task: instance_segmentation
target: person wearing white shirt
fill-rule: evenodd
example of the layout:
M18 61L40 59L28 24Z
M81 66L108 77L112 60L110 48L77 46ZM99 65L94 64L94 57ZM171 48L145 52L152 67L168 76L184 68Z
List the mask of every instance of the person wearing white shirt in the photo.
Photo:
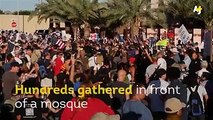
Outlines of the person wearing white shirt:
M151 94L153 91L152 89L156 87L160 88L161 89L167 89L167 88L169 84L170 83L166 81L166 76L167 78L166 73L166 71L164 69L161 69L157 70L157 75L159 78L159 80L152 80L149 84L148 88L147 89L147 95ZM158 83L154 81L160 81L160 82L159 86L154 83ZM153 81L155 82L152 82Z
M88 61L89 61L88 64L90 68L95 66L95 56L93 56L89 58Z
M201 70L197 71L196 73L200 78L204 72L205 72L209 73L208 69L207 71L208 63L207 61L202 61L201 64Z
M163 53L162 52L158 52L157 55L158 58L157 63L159 66L159 68L161 68L165 70L167 70L167 63L165 59L163 57Z
M200 97L203 104L203 110L205 110L204 107L205 109L204 105L205 107L204 102L204 98L206 102L208 98L208 96L206 90L204 87L205 86L199 85L198 89L198 93ZM189 101L189 97L191 93L188 87L187 90L187 101ZM193 89L191 90L194 91L195 91L197 85L189 88Z
M187 53L185 51L184 56L185 56L183 62L184 60L184 62L186 66L186 70L188 71L189 70L189 66L191 62L191 59Z
M203 85L201 86L206 87L207 82L211 79L211 74L208 72L203 72L202 75L199 80L200 85Z
M22 60L17 56L14 57L14 58L16 62L19 62L17 63L22 64Z
M156 57L152 57L153 63L147 67L145 74L146 80L146 84L148 84L149 80L149 79L155 71L156 70L158 66L157 62L157 58Z
M27 63L26 64L28 68L29 70L30 68L32 63L31 62L31 57L33 50L31 47L27 47L26 49L25 56L27 59Z
M203 108L203 112L205 112L205 104L203 103L207 103L208 97L205 87L199 84L198 83L198 77L195 73L195 75L190 75L188 79L189 79L189 81L187 89L187 102L189 102L189 99L191 94L190 89L194 92L195 92L196 88L196 86L197 88L198 86L197 91L200 97L202 104ZM202 118L204 117L204 113L202 116L198 116ZM201 120L205 120L203 119L198 119ZM192 117L194 116L189 116Z
M170 83L166 81L166 76L167 78L166 73L167 72L163 69L159 69L157 72L157 76L159 76L160 85L159 86L155 84L156 85L152 85L157 82L151 82L153 81L150 82L148 87L147 90L147 95L151 94L153 91L152 89L156 87L160 88L161 89L167 89L167 88L169 84ZM159 81L157 80L152 80L155 81Z
M165 118L164 105L164 101L160 98L164 97L161 95L165 95L168 91L167 92L167 88L169 84L166 80L167 75L166 74L166 70L162 69L159 69L157 72L157 76L159 76L159 80L153 80L150 82L146 92L147 97L148 95L149 100L150 108L153 114L153 116L154 118L163 119Z

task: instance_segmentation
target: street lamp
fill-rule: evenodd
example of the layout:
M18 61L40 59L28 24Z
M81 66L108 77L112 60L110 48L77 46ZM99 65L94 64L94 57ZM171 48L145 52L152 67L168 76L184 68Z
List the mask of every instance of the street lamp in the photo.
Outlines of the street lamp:
M20 27L19 26L20 26L19 21L19 4L18 0L16 1L17 3L17 11L18 21L18 32L19 30Z

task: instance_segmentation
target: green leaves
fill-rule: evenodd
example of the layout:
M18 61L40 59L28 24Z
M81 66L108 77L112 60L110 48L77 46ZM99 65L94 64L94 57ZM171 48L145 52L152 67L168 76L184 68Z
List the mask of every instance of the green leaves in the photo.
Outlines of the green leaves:
M118 27L120 25L129 25L132 21L135 25L137 21L138 22L143 22L143 25L149 26L153 27L157 25L165 28L168 27L168 19L172 20L179 22L192 22L189 20L196 20L198 19L205 22L207 28L212 28L213 20L213 4L212 0L159 0L158 8L155 9L151 8L151 4L150 0L109 0L104 3L98 3L98 0L46 0L46 2L37 5L35 11L32 12L29 21L33 16L38 16L38 23L49 18L56 19L63 21L69 21L74 24L80 25L88 23L92 26ZM202 13L199 15L193 12L194 6L202 6ZM171 19L168 16L168 14L172 15Z
M164 7L164 11L167 11L169 13L173 14L173 15L176 20L185 21L188 19L189 20L195 20L197 19L205 22L206 27L208 28L212 28L213 26L213 4L212 0L168 0L168 6ZM202 7L202 11L200 15L199 15L195 12L193 12L195 6L200 6ZM194 21L191 21L192 22Z
M202 8L201 14L199 15L194 16L199 19L204 21L206 25L207 28L209 29L213 29L213 1L211 0L197 0L197 6L201 6Z
M41 4L39 4L37 5L35 10L31 15L30 19L34 16L38 16L38 22L41 22L42 20L46 20L49 18L56 18L63 21L70 20L73 22L77 22L80 24L84 23L84 22L88 21L88 18L92 16L95 16L95 11L94 11L98 4L97 0L92 0L94 1L88 0L46 0L46 2Z

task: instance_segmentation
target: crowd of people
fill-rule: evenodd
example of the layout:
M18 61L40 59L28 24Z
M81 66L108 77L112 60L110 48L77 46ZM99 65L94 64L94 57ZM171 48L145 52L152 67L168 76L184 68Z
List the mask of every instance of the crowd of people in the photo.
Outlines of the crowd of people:
M63 41L61 35L57 33L53 33L43 36L35 34L21 33L22 32L1 31L0 36L1 45L0 52L0 81L2 85L0 88L0 95L1 101L0 108L0 119L3 120L60 120L213 120L211 112L213 109L213 80L212 75L213 67L208 57L204 58L203 54L196 44L190 42L184 45L180 41L175 45L173 40L169 40L169 44L165 47L158 47L151 40L127 39L123 42L118 39L109 39L91 40L83 39ZM91 94L85 93L85 95L80 97L78 91L79 88L91 88L99 85L105 88L109 87L126 88L131 87L132 94L120 94L117 92L114 94ZM26 88L31 88L36 87L41 88L46 87L61 88L65 86L74 88L74 93L70 94L55 94L51 91L50 94L32 93L17 93L17 87L22 85ZM49 101L49 103L57 102L79 102L87 101L87 108L76 107L71 110L68 104L65 108L60 106L54 107L50 104L45 107L38 105L42 101ZM26 101L26 106L19 106L17 105ZM177 91L173 93L168 92L169 88ZM38 103L37 107L32 107L34 102ZM157 91L150 91L153 87L159 89L153 89ZM143 89L142 92L138 92L139 88Z

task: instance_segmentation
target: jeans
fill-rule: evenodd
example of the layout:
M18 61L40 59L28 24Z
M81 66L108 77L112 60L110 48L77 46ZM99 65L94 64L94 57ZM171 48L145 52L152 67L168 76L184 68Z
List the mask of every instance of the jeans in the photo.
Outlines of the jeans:
M189 114L189 120L205 120L205 114L203 114L199 116L190 116Z
M165 112L152 112L152 113L154 120L164 120L166 115Z

